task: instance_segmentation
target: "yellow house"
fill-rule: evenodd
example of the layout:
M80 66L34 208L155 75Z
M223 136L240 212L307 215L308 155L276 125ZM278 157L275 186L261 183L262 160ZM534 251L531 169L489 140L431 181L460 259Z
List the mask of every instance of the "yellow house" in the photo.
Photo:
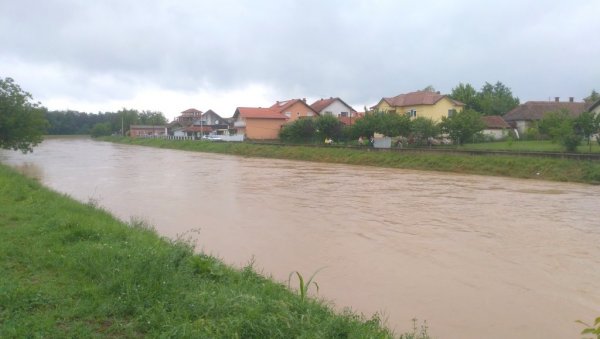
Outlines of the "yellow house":
M436 122L440 122L443 117L449 117L455 112L460 112L464 108L464 104L458 101L452 99L445 95L438 94L440 92L418 91L405 94L401 94L394 97L382 98L377 105L373 106L372 109L385 112L392 112L400 114L408 114L411 118L422 117L429 118Z

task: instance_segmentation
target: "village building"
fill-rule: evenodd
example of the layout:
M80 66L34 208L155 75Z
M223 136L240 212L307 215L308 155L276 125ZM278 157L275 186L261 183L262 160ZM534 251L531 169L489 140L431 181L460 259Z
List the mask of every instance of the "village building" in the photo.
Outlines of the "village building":
M509 136L509 135L513 130L509 124L500 116L483 116L482 120L486 126L482 132L483 135L492 140L501 140Z
M390 112L400 114L406 114L412 119L419 117L429 118L436 122L440 122L443 117L451 117L454 113L462 111L465 105L458 101L452 99L446 95L442 95L438 92L422 91L410 92L412 93L401 94L394 97L385 97L380 100L377 105L372 107L373 110L383 112Z
M532 127L534 123L542 119L547 113L564 111L572 117L577 117L583 112L587 110L587 105L583 102L575 102L573 97L569 98L569 102L561 101L559 97L555 97L555 101L529 101L520 105L508 112L503 117L504 119L511 127L516 128L521 135L527 132L528 129Z
M129 131L129 135L132 137L152 137L163 136L167 135L167 126L161 125L131 125Z

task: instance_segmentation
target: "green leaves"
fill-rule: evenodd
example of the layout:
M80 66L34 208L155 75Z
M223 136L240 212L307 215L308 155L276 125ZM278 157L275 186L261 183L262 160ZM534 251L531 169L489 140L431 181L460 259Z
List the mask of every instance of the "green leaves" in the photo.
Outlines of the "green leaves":
M443 117L440 125L443 132L447 133L454 142L461 144L471 141L475 134L483 130L485 126L480 114L474 110L470 109L466 109L449 117Z
M34 147L42 141L42 137L48 125L44 115L45 109L38 103L31 102L32 98L31 94L22 90L20 86L11 78L0 79L0 148L16 150L21 150L23 153L32 152Z

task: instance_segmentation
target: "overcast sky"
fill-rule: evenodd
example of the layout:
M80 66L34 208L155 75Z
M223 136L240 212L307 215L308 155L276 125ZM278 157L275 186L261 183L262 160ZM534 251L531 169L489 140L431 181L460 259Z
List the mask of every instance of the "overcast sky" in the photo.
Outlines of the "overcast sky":
M513 0L495 1L475 0L435 1L351 0L339 1L249 0L187 1L164 0L64 1L0 0L0 77L11 77L48 109L70 109L88 112L115 111L122 107L162 111L169 120L190 106L205 111L211 108L224 117L232 116L236 106L267 106L278 100L304 97L310 100L337 95L360 111L376 103L379 99L432 86L447 94L460 82L469 82L478 89L486 82L502 81L523 101L573 96L579 101L594 89L600 90L600 0L544 1Z

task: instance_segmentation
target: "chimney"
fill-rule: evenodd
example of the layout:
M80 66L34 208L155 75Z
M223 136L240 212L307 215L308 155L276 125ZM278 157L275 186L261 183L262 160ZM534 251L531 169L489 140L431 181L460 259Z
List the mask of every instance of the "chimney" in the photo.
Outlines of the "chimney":
M559 102L560 97L555 97L555 102Z
M441 91L436 91L436 95L437 93L439 96L440 92Z
M306 98L303 98L302 101L305 102L306 102Z
M574 101L574 97L569 97L569 102L573 103Z

